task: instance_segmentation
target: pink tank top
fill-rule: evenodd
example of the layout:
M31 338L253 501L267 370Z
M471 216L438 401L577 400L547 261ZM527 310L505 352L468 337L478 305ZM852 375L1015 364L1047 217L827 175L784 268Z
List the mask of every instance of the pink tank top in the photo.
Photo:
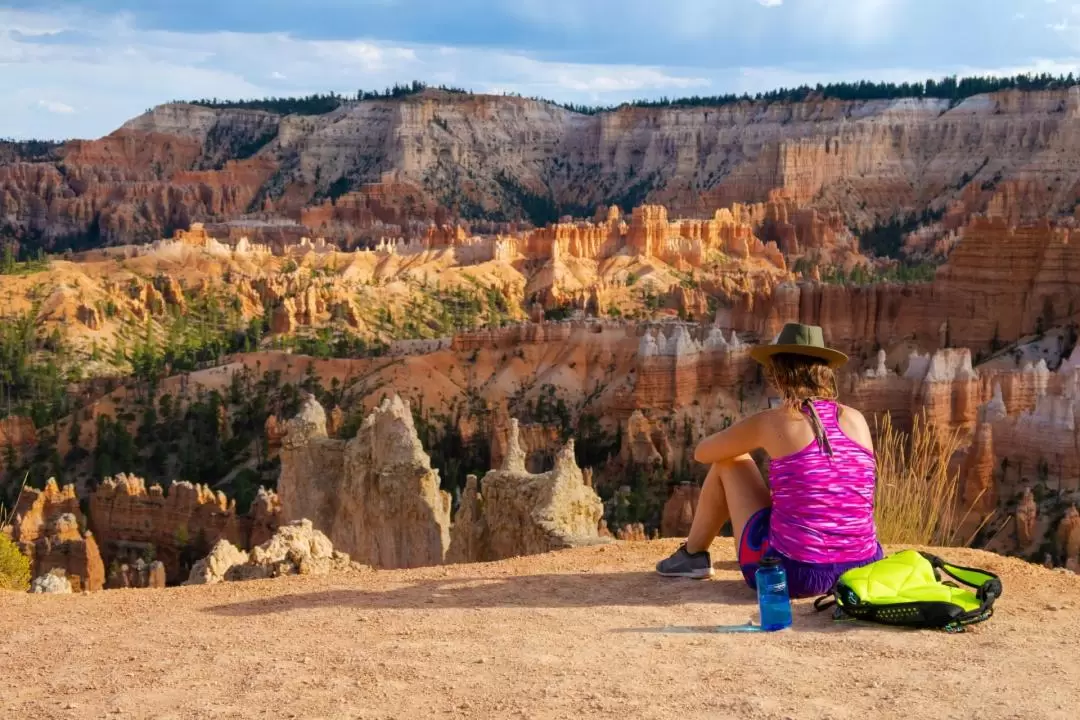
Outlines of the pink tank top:
M794 560L807 563L841 563L862 561L873 556L878 549L874 516L874 501L876 466L873 453L847 436L838 425L838 405L833 401L817 400L813 405L821 421L825 442L815 439L803 450L771 461L769 471L772 499L769 542L778 552ZM811 420L808 408L802 410Z

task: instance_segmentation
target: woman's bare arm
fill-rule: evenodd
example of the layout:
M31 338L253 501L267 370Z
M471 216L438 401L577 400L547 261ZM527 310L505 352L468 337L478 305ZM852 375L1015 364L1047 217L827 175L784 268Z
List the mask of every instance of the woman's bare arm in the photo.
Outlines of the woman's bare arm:
M763 419L768 413L767 411L749 417L720 432L707 437L697 445L694 455L695 461L705 464L713 464L741 456L761 447L761 430Z

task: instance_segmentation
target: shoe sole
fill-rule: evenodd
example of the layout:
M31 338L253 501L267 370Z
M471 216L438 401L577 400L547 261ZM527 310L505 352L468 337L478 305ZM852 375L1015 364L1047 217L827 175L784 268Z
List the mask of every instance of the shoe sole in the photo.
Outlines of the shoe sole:
M663 572L658 570L657 573L661 576L667 578L684 578L701 580L711 578L714 573L713 569L711 567L706 570L698 570L683 572Z

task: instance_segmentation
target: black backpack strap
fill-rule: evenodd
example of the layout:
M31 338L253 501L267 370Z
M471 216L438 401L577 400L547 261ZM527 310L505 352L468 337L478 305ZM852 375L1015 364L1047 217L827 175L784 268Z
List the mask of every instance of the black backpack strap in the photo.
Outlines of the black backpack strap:
M814 602L814 607L817 612L822 612L832 607L837 604L835 592L831 592L818 598Z
M993 605L997 598L1001 597L1003 589L1000 579L996 574L980 569L961 566L951 564L934 555L924 552L919 553L929 561L936 571L940 571L958 582L976 589L976 597L980 602L980 606L974 610L966 612L956 618L957 624L963 625L987 619L993 614Z
M840 607L838 603L837 593L839 584L839 577L830 589L828 593L817 598L814 602L814 607L817 612L822 612L835 606L834 618L838 618L840 611Z

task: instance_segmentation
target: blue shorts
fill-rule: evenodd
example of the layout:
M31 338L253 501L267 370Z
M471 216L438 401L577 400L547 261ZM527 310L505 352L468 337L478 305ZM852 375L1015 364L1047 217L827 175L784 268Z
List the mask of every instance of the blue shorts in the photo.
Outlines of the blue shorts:
M862 561L839 563L805 563L786 557L772 548L769 539L771 507L766 507L754 514L744 528L737 551L739 564L746 582L751 589L756 589L755 574L761 559L767 557L779 557L787 575L789 591L792 598L805 598L823 595L829 593L839 576L848 570L882 559L885 553L879 543L876 552L872 557Z

